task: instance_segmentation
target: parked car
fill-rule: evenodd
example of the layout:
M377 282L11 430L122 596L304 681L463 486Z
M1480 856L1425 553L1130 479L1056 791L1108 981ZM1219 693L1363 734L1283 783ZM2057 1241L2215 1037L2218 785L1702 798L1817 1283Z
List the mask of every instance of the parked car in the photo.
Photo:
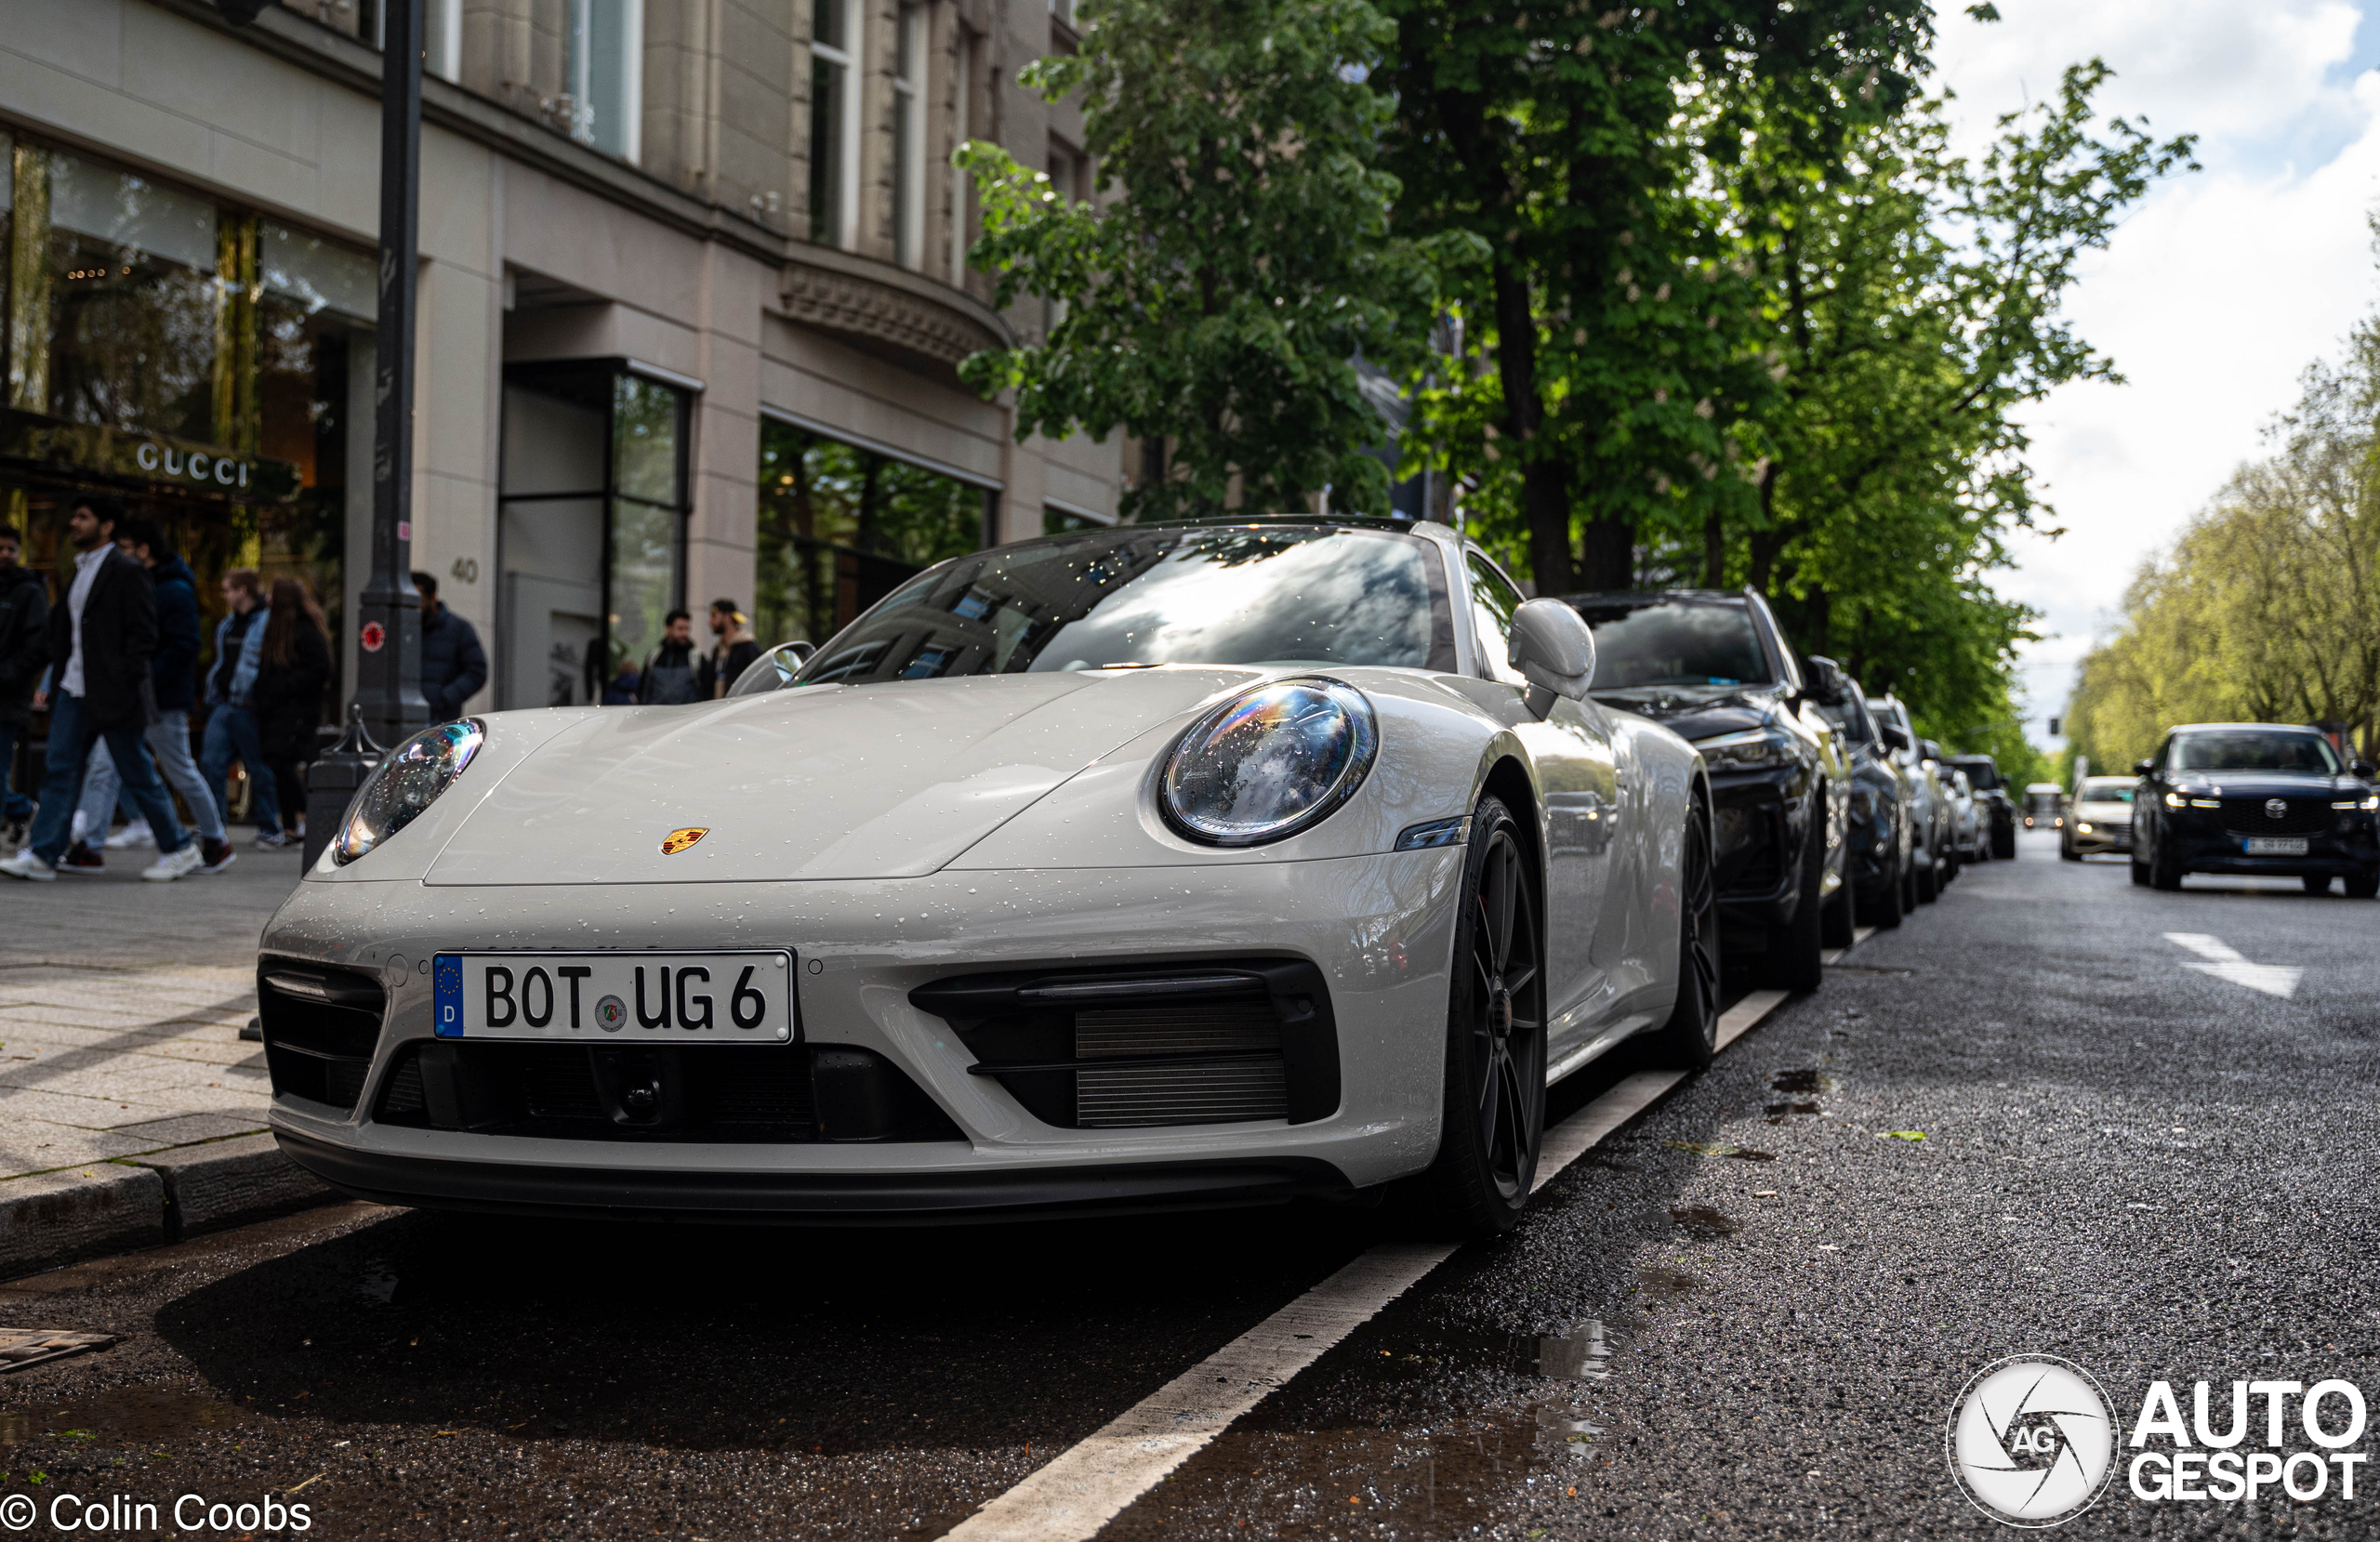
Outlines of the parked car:
M2084 855L2130 852L2135 783L2134 778L2097 776L2085 778L2076 791L2075 799L2061 834L2060 855L2067 861L2080 861Z
M2335 876L2352 898L2380 895L2380 795L2373 787L2373 767L2366 762L2346 763L2320 731L2273 723L2188 724L2172 729L2153 758L2137 763L2131 860L2133 882L2174 890L2191 871L2300 876L2307 892L2325 892Z
M1854 891L1856 918L1883 929L1898 928L1906 912L1911 883L1911 799L1909 782L1895 757L1884 729L1868 710L1863 693L1828 658L1811 657L1805 674L1841 682L1819 700L1820 708L1838 731L1851 770L1852 789L1849 802L1846 872Z
M1595 700L1665 724L1699 748L1711 773L1718 851L1719 910L1726 947L1756 954L1758 973L1771 985L1802 991L1819 985L1823 949L1850 942L1852 894L1844 882L1844 837L1851 778L1833 729L1809 693L1795 657L1765 601L1755 592L1674 591L1586 593L1565 598L1587 621L1596 639Z
M1980 806L1989 814L1990 857L2003 860L2012 859L2016 855L2016 837L2019 815L1992 756L1977 754L1948 756L1943 762L1965 771Z
M1947 869L1953 859L1950 851L1948 798L1937 773L1937 760L1925 753L1924 743L1917 738L1905 705L1888 692L1884 698L1869 698L1867 705L1879 720L1895 730L1895 756L1910 784L1914 825L1908 909L1936 901L1947 880Z
M2022 821L2025 828L2062 829L2066 801L2065 790L2056 784L2034 783L2026 787Z
M1952 847L1959 865L1989 861L1989 841L1987 822L1964 771L1944 763L1940 772L1947 780L1946 784L1952 813Z
M1938 743L1929 739L1919 741L1919 754L1927 770L1934 774L1942 793L1937 849L1942 856L1939 881L1945 887L1958 876L1965 860L1958 827L1958 809L1950 769L1943 764L1944 751Z
M297 1164L347 1192L411 1206L615 1218L922 1219L1346 1196L1400 1181L1447 1234L1514 1225L1534 1180L1547 1085L1640 1034L1665 1062L1705 1064L1715 1044L1719 980L1708 780L1701 757L1668 729L1592 700L1593 638L1568 606L1524 599L1481 551L1444 526L1309 519L1092 530L970 553L916 574L825 644L782 689L687 706L499 712L432 728L390 750L262 937L258 984L273 1133Z

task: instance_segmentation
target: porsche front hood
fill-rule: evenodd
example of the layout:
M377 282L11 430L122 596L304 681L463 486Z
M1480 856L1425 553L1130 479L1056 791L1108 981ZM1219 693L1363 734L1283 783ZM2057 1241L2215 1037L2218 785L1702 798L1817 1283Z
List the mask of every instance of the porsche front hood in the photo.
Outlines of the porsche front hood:
M1254 681L1258 669L1174 667L1117 672L1051 673L794 689L700 707L623 709L591 717L554 736L489 792L431 864L425 881L433 886L665 883L917 876L934 872L1103 755L1222 691ZM692 829L705 834L668 855L664 838Z

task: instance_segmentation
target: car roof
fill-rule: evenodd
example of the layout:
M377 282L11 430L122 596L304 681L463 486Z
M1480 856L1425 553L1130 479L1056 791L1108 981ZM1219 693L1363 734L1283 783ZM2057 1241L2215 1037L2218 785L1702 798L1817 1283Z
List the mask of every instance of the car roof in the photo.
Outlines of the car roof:
M2244 730L2326 737L2320 731L2307 725L2284 724L2263 722L2211 722L2174 726L2169 731L2175 734L2203 731L2236 731Z
M1748 602L1747 595L1739 592L1681 588L1659 590L1588 591L1561 595L1561 600L1574 606L1643 606L1676 602L1725 605L1744 609Z

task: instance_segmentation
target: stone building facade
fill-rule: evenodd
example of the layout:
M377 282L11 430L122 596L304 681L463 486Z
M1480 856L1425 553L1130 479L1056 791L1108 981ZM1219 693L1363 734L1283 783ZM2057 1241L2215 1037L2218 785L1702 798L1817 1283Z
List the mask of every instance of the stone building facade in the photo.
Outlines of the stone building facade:
M1038 305L995 312L987 281L963 265L977 212L948 157L966 138L992 139L1078 194L1087 182L1078 116L1015 85L1031 58L1074 46L1068 14L1047 0L428 0L413 559L486 639L495 675L476 709L588 701L652 649L667 610L733 597L766 642L823 636L923 563L979 546L1114 519L1125 465L1117 442L1015 441L1010 413L958 382L959 360L1039 325ZM194 0L16 0L0 40L7 392L0 419L0 520L27 529L31 561L52 561L73 492L103 487L163 521L192 559L212 616L214 570L243 564L305 576L336 619L351 616L365 574L379 69L377 0L286 0L241 28Z

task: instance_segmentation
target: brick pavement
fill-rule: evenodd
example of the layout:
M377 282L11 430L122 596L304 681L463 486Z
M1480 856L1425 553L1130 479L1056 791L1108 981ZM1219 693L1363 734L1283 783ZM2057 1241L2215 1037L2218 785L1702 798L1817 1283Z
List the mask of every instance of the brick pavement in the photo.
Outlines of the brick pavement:
M12 1180L233 1137L264 1129L269 1089L260 1047L237 1037L255 1011L254 948L261 929L298 876L298 853L243 847L228 871L155 886L138 879L152 852L110 853L109 870L36 886L0 879L0 1200Z

